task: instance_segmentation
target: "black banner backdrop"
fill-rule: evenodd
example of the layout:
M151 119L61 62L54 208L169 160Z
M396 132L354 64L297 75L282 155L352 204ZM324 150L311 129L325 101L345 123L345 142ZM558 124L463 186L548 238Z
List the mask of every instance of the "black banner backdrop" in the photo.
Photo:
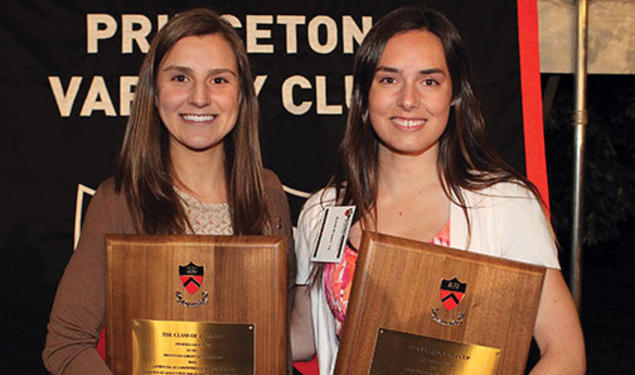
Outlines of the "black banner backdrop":
M198 6L210 6L225 15L245 41L253 69L261 107L261 137L265 165L276 172L287 189L294 219L307 194L326 184L332 168L335 149L343 131L346 101L351 85L352 56L370 27L384 14L401 5L422 3L414 1L343 1L328 0L296 2L276 1L145 1L125 2L113 0L94 1L6 0L0 19L0 44L3 48L0 75L0 170L3 177L0 199L3 212L0 217L1 281L5 287L0 328L2 339L0 369L16 374L46 373L39 360L55 289L74 246L85 207L98 184L112 174L133 96L137 72L152 36L174 13ZM519 58L517 2L506 0L442 0L425 2L446 14L461 31L469 47L488 126L495 148L518 170L525 172L522 101ZM517 0L519 5L535 10L535 0Z

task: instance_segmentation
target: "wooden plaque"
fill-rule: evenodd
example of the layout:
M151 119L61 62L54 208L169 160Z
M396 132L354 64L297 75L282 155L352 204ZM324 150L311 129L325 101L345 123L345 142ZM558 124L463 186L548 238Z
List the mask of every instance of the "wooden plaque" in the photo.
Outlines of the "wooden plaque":
M157 321L160 327L166 325L160 321L203 322L207 331L211 323L231 323L253 328L253 374L284 374L287 370L287 258L286 239L282 237L262 236L160 236L138 235L106 235L107 261L106 306L107 363L116 375L132 375L133 325L145 321ZM188 264L190 273L203 267L203 275L189 281Z
M523 373L533 332L545 269L542 267L370 232L363 232L361 245L335 369L335 374L369 374L380 329L390 330L463 344L484 346L501 349L496 374L511 375ZM441 290L449 284L456 286L466 285L463 292L450 293ZM402 358L396 358L392 373L401 373L397 367ZM442 292L444 297L454 295L442 303ZM414 372L428 374L424 368ZM458 356L446 353L446 357Z

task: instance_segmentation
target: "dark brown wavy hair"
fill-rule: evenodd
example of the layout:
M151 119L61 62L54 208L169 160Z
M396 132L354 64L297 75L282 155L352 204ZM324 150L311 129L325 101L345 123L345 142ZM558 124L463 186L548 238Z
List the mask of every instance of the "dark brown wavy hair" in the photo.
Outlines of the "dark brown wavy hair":
M259 110L250 66L242 41L230 24L220 18L218 14L209 9L197 8L176 15L157 33L141 66L134 102L125 133L114 178L116 191L124 193L137 230L150 234L167 234L184 233L189 224L182 204L174 189L174 174L169 152L169 134L162 122L155 106L155 98L157 94L156 79L159 65L162 59L177 42L185 37L213 34L221 35L231 46L237 63L240 89L239 113L235 127L224 139L225 156L225 171L228 183L228 191L233 230L235 234L263 234L269 225L269 217L263 198L262 165L258 132Z
M513 182L526 187L540 199L537 189L523 176L518 173L493 152L487 141L485 123L478 100L473 89L470 66L466 47L458 31L448 19L436 10L410 6L396 9L386 15L369 31L355 56L353 72L353 87L344 136L339 148L339 154L334 175L329 185L336 187L337 196L336 201L341 204L353 204L357 206L355 220L371 218L377 197L378 179L378 138L369 121L369 93L378 62L388 41L395 35L413 30L425 30L435 35L441 40L452 83L452 107L446 128L439 140L438 173L444 192L453 202L461 207L468 218L468 231L470 229L465 200L461 193L461 189L477 191L501 182Z

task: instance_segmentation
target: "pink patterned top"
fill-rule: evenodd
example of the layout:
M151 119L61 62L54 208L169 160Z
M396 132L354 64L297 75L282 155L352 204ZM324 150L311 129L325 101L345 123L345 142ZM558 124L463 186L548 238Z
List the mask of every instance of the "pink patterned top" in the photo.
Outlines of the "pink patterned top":
M325 292L328 303L335 317L337 334L339 337L345 317L358 255L357 250L349 243L347 243L342 260L339 264L329 263L325 266L323 277L325 284ZM449 246L450 242L450 222L449 219L441 231L429 242L438 245L445 246Z

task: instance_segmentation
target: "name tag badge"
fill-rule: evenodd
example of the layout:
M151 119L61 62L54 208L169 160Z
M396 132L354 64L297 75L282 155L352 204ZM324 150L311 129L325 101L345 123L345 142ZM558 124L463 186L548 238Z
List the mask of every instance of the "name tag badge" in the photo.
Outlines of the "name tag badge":
M320 228L318 241L312 257L310 261L317 262L326 262L339 263L343 257L344 249L354 214L355 210L355 206L332 206L327 208Z

